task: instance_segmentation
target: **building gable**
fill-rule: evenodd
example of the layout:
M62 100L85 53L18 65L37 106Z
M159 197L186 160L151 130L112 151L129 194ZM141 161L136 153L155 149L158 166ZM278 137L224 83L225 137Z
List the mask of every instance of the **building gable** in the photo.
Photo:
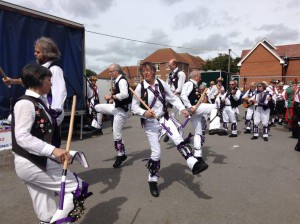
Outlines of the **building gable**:
M243 51L242 56L242 58L240 62L238 62L237 66L241 67L242 63L246 60L247 60L250 55L258 49L263 48L271 54L277 59L280 64L284 64L285 63L283 59L276 53L276 49L278 49L265 39L263 39L263 40L257 43L252 49L253 50L247 51ZM243 54L244 52L244 56Z

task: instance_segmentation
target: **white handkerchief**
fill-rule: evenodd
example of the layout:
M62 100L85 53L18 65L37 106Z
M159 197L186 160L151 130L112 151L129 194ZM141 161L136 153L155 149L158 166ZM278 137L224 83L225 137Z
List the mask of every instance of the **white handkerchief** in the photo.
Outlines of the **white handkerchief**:
M88 168L89 166L86 158L83 152L70 150L70 152L69 152L72 157L71 162L72 165L73 163L74 159L75 160L80 163L83 167Z

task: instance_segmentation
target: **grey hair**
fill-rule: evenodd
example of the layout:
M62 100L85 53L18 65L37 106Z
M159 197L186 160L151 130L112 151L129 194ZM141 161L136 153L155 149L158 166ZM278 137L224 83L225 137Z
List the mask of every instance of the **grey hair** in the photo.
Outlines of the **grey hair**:
M123 75L124 73L121 66L118 64L113 64L110 66L113 66L115 71L118 71L118 73Z
M40 37L42 38L37 39L34 46L39 45L41 48L42 52L44 56L47 60L59 60L61 56L61 54L57 46L54 41L50 38L44 37Z
M200 72L198 70L194 70L190 72L189 77L189 78L193 78L197 76L198 75L200 75Z
M206 88L206 85L204 84L202 84L198 87L201 89L202 88Z

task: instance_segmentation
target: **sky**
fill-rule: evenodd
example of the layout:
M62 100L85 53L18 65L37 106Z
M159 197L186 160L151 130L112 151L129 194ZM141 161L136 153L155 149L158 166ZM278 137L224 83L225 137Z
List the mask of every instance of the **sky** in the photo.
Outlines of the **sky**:
M228 54L230 48L232 58L240 57L242 50L251 49L260 41L266 37L274 45L300 44L300 28L299 24L300 18L300 0L253 0L249 1L235 0L127 0L41 0L37 1L31 0L5 0L5 1L79 23L85 25L86 68L99 73L113 63L117 63L123 66L130 66L135 65L158 49L171 47L176 52L186 52L206 60L216 57L220 54ZM149 42L155 44L146 44L140 42ZM137 40L130 41L125 39ZM116 38L110 36L121 37Z

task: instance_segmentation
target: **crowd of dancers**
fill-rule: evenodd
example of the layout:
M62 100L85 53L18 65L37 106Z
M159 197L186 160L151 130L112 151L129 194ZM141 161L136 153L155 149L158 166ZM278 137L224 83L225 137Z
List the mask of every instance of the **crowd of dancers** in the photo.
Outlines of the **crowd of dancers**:
M104 114L113 116L113 145L116 152L116 159L113 164L113 168L119 168L127 158L125 143L123 137L123 129L130 110L141 119L141 123L150 144L150 154L146 164L149 189L152 196L159 197L158 180L161 163L161 139L166 142L171 139L176 146L178 152L184 159L192 174L196 175L208 169L208 165L202 157L202 147L205 142L206 128L209 135L227 135L231 138L238 138L237 120L240 113L239 108L242 104L246 109L244 134L252 134L251 140L259 139L259 125L262 124L262 139L268 142L270 126L286 124L298 140L295 150L300 151L299 129L300 123L300 83L291 82L288 86L277 80L272 80L269 84L265 82L251 83L249 89L245 93L240 90L235 80L229 80L229 88L225 90L221 76L215 83L212 79L208 88L201 80L201 72L197 70L191 71L187 81L185 73L178 68L178 63L174 58L167 63L171 71L166 81L156 78L156 66L150 62L143 62L138 69L143 79L133 91L120 65L111 64L108 69L112 80L111 93L105 96L105 103L100 103L95 76L88 81L88 101L89 111L92 117L92 124L97 130L98 135L102 135L102 122ZM14 80L8 77L3 78L3 82L8 85L15 84L23 84L26 88L26 94L17 101L12 112L12 137L16 171L21 180L26 184L32 198L35 211L41 223L68 223L76 221L78 216L73 213L78 210L83 211L83 202L90 194L88 190L88 184L74 174L68 172L64 198L63 208L56 209L54 194L60 194L60 181L58 177L62 169L61 163L71 160L71 154L60 148L59 133L59 126L63 117L63 109L60 104L55 106L53 97L61 90L64 94L61 98L65 99L66 90L57 77L63 78L62 69L56 62L59 58L60 54L54 42L48 38L43 38L36 43L35 54L40 64L30 64L24 67L21 79ZM183 128L190 123L194 131L187 138L183 138ZM180 113L184 118L184 123L180 123L177 118ZM54 51L56 57L46 51Z

